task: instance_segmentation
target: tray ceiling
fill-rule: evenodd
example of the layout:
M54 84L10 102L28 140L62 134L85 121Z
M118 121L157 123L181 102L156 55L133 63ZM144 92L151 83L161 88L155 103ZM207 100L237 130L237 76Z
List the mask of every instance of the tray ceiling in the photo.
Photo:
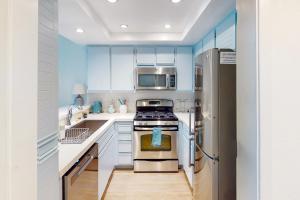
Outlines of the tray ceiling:
M76 42L84 44L178 44L193 44L197 42L203 34L211 28L235 7L235 0L183 0L179 3L175 4L168 0L119 0L115 3L110 3L106 0L59 0L59 33ZM81 28L85 32L81 33L75 32L77 28ZM126 29L119 27L122 25L128 25ZM164 28L167 23L172 28Z

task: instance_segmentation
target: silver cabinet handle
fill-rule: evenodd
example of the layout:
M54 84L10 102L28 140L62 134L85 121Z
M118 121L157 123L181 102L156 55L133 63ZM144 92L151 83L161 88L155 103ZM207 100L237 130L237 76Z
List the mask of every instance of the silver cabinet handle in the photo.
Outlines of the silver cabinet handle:
M194 138L190 138L189 141L189 164L190 168L192 166L194 166L194 160L193 162L191 155L192 157L191 147L193 146L191 145L194 140Z

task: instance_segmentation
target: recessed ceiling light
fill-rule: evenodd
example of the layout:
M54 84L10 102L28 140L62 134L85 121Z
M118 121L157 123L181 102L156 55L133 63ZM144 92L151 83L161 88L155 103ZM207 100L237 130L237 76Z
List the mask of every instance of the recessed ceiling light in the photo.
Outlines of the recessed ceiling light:
M169 24L165 24L165 26L163 26L167 29L170 29L171 27L171 25Z
M129 25L123 24L119 26L123 29L127 29L129 27L127 26Z
M76 31L78 33L84 33L84 30L81 28L77 28Z
M178 3L182 1L180 0L171 0L173 4L174 3Z
M115 3L119 0L106 0L111 3Z

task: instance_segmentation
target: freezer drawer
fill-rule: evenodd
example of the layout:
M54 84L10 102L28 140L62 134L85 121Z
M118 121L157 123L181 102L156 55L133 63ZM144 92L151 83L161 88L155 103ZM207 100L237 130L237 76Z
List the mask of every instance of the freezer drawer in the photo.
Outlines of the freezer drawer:
M195 169L193 183L193 199L198 200L219 200L218 197L218 162L211 159L204 155L198 160L195 160Z

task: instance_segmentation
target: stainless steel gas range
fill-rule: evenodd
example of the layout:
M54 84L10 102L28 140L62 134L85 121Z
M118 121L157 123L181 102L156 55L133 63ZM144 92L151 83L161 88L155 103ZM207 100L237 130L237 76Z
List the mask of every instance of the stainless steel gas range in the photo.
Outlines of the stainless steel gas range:
M174 115L173 110L174 105L172 100L162 99L144 99L136 101L136 115L134 119L134 172L178 172L178 163L177 146L176 148L177 141L176 141L178 130L178 118ZM159 146L151 144L153 134L153 130L155 127L159 127L161 131L161 142Z

